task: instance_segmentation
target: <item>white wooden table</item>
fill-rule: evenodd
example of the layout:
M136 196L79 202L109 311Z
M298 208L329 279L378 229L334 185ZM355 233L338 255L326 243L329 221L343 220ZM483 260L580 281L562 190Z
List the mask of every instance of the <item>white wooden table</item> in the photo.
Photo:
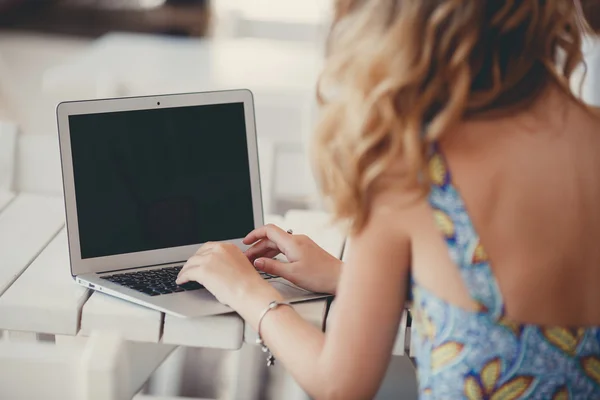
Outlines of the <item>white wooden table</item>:
M11 340L34 340L42 336L55 335L58 344L68 344L95 331L114 331L131 342L130 347L132 363L139 367L132 379L136 387L131 389L133 394L176 346L205 347L233 350L239 349L243 343L245 330L243 320L235 314L193 319L174 318L159 312L96 292L91 291L74 283L70 275L67 239L64 227L64 206L61 198L28 194L3 193L0 198L0 329L8 332L6 336ZM315 214L320 221L324 218L321 214L293 212L286 218L272 218L272 222L311 235L333 254L341 255L344 237L332 230L323 231L315 224L316 229L311 232L305 221ZM326 302L321 300L299 306L298 310L303 317L317 325L322 326Z

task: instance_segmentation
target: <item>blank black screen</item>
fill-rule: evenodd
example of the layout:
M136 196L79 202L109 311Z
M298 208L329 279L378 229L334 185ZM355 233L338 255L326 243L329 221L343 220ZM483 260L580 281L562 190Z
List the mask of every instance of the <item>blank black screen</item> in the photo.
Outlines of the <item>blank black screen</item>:
M246 132L243 103L226 104L93 114L69 116L69 120L81 255L83 259L239 238L251 231L254 225Z

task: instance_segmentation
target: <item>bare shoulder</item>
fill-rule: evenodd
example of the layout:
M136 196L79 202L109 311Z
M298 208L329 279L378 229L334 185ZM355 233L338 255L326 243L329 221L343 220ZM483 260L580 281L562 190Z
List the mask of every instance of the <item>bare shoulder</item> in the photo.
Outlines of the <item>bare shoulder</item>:
M402 237L406 238L410 236L411 228L423 217L423 212L428 210L427 194L425 189L416 183L407 183L406 179L402 178L402 174L397 171L391 171L380 179L377 189L370 202L369 219L365 229L373 232L384 231L393 234L395 239Z

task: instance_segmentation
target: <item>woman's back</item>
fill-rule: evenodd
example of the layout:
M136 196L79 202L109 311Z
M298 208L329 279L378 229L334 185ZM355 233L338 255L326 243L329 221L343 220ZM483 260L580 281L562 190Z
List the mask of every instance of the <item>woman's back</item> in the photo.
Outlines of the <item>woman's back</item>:
M571 90L571 77L582 60L581 47L584 32L590 32L584 13L585 0L523 1L440 0L419 2L338 0L329 48L330 53L319 89L325 107L315 143L319 183L337 218L349 220L356 237L374 225L382 244L392 237L398 250L397 271L412 271L420 385L423 393L438 398L600 398L600 247L597 243L600 233L600 112L587 108ZM376 260L389 268L389 257Z
M554 93L542 99L531 111L497 121L480 121L463 124L450 140L436 145L430 167L432 186L428 206L418 206L422 217L414 219L413 270L415 278L415 305L419 374L422 393L434 397L463 395L468 398L593 398L600 397L600 253L595 242L600 235L600 180L595 177L600 168L600 121L566 98ZM436 240L436 232L446 240ZM433 209L434 223L429 208Z
M499 283L509 316L517 321L540 324L600 325L600 169L600 119L553 91L551 97L542 99L535 110L507 118L469 122L457 127L458 132L440 145L452 175L453 184L460 193L470 217L490 259L493 272ZM412 267L416 280L451 302L469 308L469 301L463 287L446 287L444 277L455 279L443 251L431 252L432 246L446 245L435 239L430 243L433 232L421 232L422 244L414 244L428 253L442 254L439 260L424 255L425 263L415 262ZM436 229L432 224L424 224L417 230ZM425 211L423 218L432 219Z

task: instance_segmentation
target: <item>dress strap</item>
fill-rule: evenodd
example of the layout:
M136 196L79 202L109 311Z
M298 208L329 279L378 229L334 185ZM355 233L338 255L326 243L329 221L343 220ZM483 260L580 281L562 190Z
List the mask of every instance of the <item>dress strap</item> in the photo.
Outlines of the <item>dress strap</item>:
M464 202L457 189L453 184L447 161L441 152L438 144L434 144L431 148L428 168L430 183L429 203L432 208L436 224L444 237L448 247L451 259L459 267L462 277L471 296L478 304L481 312L489 313L493 318L500 319L504 313L504 305L497 281L492 271L488 257L466 209Z

